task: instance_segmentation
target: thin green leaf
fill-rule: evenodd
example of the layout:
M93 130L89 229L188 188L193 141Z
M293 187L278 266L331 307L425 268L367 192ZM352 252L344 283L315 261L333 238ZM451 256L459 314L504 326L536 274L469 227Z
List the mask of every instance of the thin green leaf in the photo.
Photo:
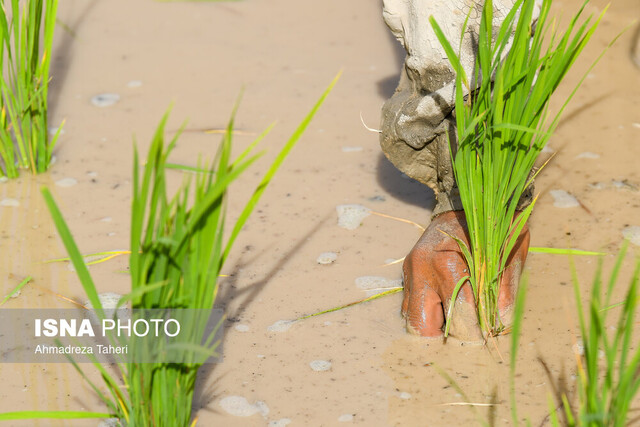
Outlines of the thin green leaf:
M2 306L8 300L18 293L22 288L23 287L32 280L32 276L29 276L24 279L13 289L4 297L2 301L0 301L0 306Z

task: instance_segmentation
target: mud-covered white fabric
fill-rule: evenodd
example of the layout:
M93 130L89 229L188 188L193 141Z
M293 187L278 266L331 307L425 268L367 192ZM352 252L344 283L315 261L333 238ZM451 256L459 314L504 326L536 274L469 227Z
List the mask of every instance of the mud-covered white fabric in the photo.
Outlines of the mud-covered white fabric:
M429 17L433 16L453 46L458 46L465 20L469 17L465 34L462 40L460 53L461 61L468 77L473 76L483 1L463 0L383 0L383 18L393 34L406 50L406 56L398 86L393 96L382 106L381 145L385 154L396 167L409 176L427 185L435 191L437 202L434 215L451 210L462 210L453 174L447 133L455 144L455 120L453 114L455 99L455 73L429 22ZM494 33L513 6L513 0L494 0ZM525 0L537 2L534 14L538 14L541 0ZM473 88L477 82L470 82Z

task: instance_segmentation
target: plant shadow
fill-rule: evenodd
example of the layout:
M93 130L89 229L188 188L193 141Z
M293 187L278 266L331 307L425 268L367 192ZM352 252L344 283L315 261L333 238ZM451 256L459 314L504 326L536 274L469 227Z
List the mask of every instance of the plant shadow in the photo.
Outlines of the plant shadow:
M268 248L263 253L257 253L247 260L245 258L252 249L249 245L244 247L239 258L234 265L232 271L227 279L219 285L219 293L216 299L215 308L223 309L227 317L223 325L221 344L222 347L228 331L233 323L235 323L256 299L276 274L284 268L294 254L298 252L325 223L330 219L332 214L330 212L301 237L296 242L261 279L249 285L239 288L237 283L239 272L249 266L258 258L268 252ZM216 411L206 407L216 398L215 384L209 381L218 364L213 363L204 365L200 368L196 382L192 418L196 415L197 411L203 409L209 411ZM232 301L238 301L236 308L230 309Z
M48 104L50 113L50 117L54 117L56 108L59 99L62 94L66 79L67 79L73 51L72 45L78 39L77 32L78 29L97 4L101 3L97 0L92 0L85 5L83 10L79 13L72 23L63 22L58 15L56 33L59 41L54 44L53 50L54 55L51 62L51 71L50 69L51 81L48 96Z
M376 167L377 173L377 182L385 191L395 198L405 203L420 207L426 210L432 211L436 205L435 193L428 187L408 177L402 173L380 152L378 159L378 163Z
M568 379L566 375L564 363L561 367L559 376L554 375L549 365L540 354L537 359L543 368L550 384L554 403L554 410L556 414L560 414L561 425L570 425L566 415L566 410L570 410L570 408L565 408L563 401L563 395L570 402L573 394L570 389ZM551 414L547 414L538 425L542 426L550 422Z

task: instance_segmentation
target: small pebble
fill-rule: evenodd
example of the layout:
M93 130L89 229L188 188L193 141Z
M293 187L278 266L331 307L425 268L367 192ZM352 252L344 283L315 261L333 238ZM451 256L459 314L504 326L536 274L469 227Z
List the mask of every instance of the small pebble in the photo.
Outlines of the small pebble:
M352 414L344 414L340 416L339 415L338 420L340 422L352 422L354 419L354 415Z
M120 95L113 93L104 93L95 96L91 98L91 102L94 106L101 107L106 107L111 106L117 103L120 99Z
M18 298L20 296L21 292L21 290L17 290L17 291L13 293L10 295L8 296L11 298Z
M91 177L92 178L96 178L98 175L98 173L93 171L89 171L88 173L87 171L87 176Z
M97 426L98 427L120 427L121 425L118 418L109 418L100 422Z
M108 292L104 293L98 294L98 298L104 310L105 309L115 309L119 301L123 296L119 294L114 292ZM92 309L93 307L90 301L86 300L84 306L89 309Z
M635 128L640 129L640 123L634 123L631 125Z
M20 202L18 200L10 198L6 198L1 200L0 201L0 206L9 207L16 207L20 206Z
M583 343L581 342L576 343L572 346L574 353L580 356L583 356L585 352ZM604 355L604 351L600 349L598 351L598 357L603 359Z
M51 127L47 129L49 130L48 131L51 136L55 136L59 129L59 127ZM65 133L64 129L60 129L59 135L61 135Z
M580 206L579 202L574 196L567 192L563 190L551 190L550 193L554 200L553 206L560 208L569 208L576 207Z
M595 182L590 184L589 183L589 187L593 189L600 190L604 189L606 188L606 184L602 182Z
M239 324L234 327L234 328L236 331L243 332L247 332L251 329L250 328L248 325L244 324Z
M374 202L385 202L386 200L387 199L383 196L381 195L377 195L375 196L369 197L368 200Z
M316 371L317 372L328 371L331 367L332 366L331 362L324 360L315 360L309 363L309 364L312 370Z
M259 401L254 404L250 404L245 397L239 396L229 396L220 400L219 404L225 411L231 415L241 417L248 417L258 413L264 415L268 414L269 411L267 405L263 402Z
M364 219L371 214L371 210L359 204L347 204L337 206L336 209L338 216L338 226L349 230L353 230L359 227Z
M341 151L347 153L352 152L359 152L363 151L363 147L357 146L343 146L341 149L343 150Z
M640 246L640 226L628 226L623 229L622 232L624 238L630 240L631 243L635 245Z
M130 318L131 314L130 310L124 306L116 310L118 303L123 296L114 292L106 292L98 294L98 298L103 308L106 318L114 318L117 310L119 318L123 319ZM99 323L96 314L90 311L88 316L93 323ZM89 310L93 309L92 303L88 300L82 304ZM73 266L70 262L69 265Z
M141 86L142 86L142 82L139 80L132 80L127 83L127 87L132 88L137 88Z
M268 425L270 427L284 427L288 425L292 422L291 419L285 418L283 418L279 420L274 420L269 422Z
M278 320L267 328L267 331L272 332L284 332L288 330L292 325L295 322L291 320Z
M318 256L316 260L318 264L326 265L331 264L337 260L337 253L333 252L323 252Z
M260 414L264 417L266 417L268 414L269 413L269 409L266 403L262 401L256 401L255 405L258 409Z
M612 180L612 186L617 189L621 189L628 190L636 192L640 191L640 188L636 185L632 183L627 179L624 179L620 180Z
M105 222L107 223L112 221L112 218L110 217L105 217L100 219L101 222Z
M73 178L67 177L69 178L64 178L59 180L55 182L56 185L60 187L66 188L74 186L77 184L77 180Z
M407 400L411 398L413 396L410 393L406 392L400 392L399 395L400 399Z
M585 159L596 159L600 158L600 155L596 153L590 152L584 152L577 155L576 158L580 159L584 158Z

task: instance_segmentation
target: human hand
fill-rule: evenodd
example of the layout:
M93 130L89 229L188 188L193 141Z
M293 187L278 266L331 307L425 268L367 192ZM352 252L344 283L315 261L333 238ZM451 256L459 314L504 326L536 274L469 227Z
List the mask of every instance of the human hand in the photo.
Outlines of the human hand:
M446 321L445 314L448 309L454 289L459 280L468 275L468 267L456 241L449 236L454 236L469 245L468 231L463 211L449 211L434 218L419 240L405 259L403 267L404 297L402 305L402 313L406 319L408 332L425 337L438 337L443 335L443 327ZM502 323L506 326L511 324L512 309L519 280L528 252L530 236L526 224L509 258L500 285L498 307ZM449 334L463 341L480 341L484 339L478 321L474 298L470 284L466 282L460 289L453 310Z

